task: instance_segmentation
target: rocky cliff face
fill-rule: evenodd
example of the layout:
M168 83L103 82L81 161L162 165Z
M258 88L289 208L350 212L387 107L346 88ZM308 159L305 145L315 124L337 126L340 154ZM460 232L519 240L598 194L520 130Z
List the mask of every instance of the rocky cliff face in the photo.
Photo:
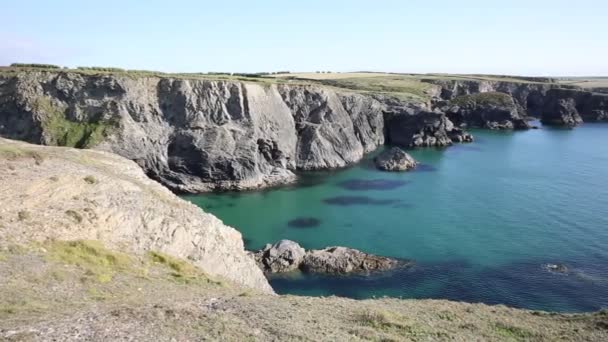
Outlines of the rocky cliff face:
M433 96L437 99L450 100L471 94L484 93L503 93L512 97L515 102L527 115L540 118L543 123L564 126L572 126L584 121L589 122L608 121L608 94L555 83L518 82L508 81L453 80L445 80L427 79L423 81L436 85ZM504 120L508 120L511 115L505 112ZM444 106L446 102L438 101L437 106Z
M315 84L301 84L229 81L108 75L88 75L71 72L29 72L0 76L0 136L41 144L92 148L113 152L136 162L153 178L176 191L193 193L217 190L235 190L252 189L293 182L296 178L294 171L345 167L356 162L366 153L385 143L406 147L447 146L455 142L471 142L471 136L461 130L464 125L491 128L527 128L526 115L538 116L546 124L571 125L584 121L608 120L608 94L592 93L576 88L564 88L552 83L435 79L421 80L434 85L429 91L434 104L378 93L361 93ZM508 100L496 105L484 100L482 94L506 94Z
M12 77L0 77L0 135L33 143L92 148L114 152L138 163L151 176L175 191L188 192L253 189L295 181L294 171L344 167L361 159L364 154L385 143L386 135L392 143L408 146L443 146L451 144L449 132L454 128L443 113L425 113L426 104L412 103L394 98L353 93L316 85L286 85L193 79L178 79L147 77L92 76L66 72L24 72Z
M273 293L263 274L244 250L241 234L212 215L204 213L201 209L179 198L158 183L149 179L136 164L121 157L104 152L32 145L0 138L0 192L2 196L0 210L0 250L17 244L27 247L50 240L96 240L115 250L141 255L147 252L162 252L191 262L208 274L268 293Z

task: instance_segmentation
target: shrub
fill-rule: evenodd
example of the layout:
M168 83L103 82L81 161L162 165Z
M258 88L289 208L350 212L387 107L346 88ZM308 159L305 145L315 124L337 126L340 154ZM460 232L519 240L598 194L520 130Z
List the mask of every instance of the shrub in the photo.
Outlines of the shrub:
M26 68L32 68L51 69L61 69L61 67L56 65L48 64L28 63L13 63L9 66L13 67Z

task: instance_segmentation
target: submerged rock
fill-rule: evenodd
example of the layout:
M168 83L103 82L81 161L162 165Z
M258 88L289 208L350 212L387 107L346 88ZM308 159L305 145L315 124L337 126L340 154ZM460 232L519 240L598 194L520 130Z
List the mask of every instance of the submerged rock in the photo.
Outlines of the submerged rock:
M279 273L292 271L298 269L308 272L334 274L365 273L388 270L401 266L409 265L412 262L406 262L396 259L368 254L355 249L344 247L330 247L320 250L312 250L306 251L296 242L289 240L282 240L272 245L268 244L265 248L252 254L258 265L263 271L270 273Z
M267 244L265 248L255 253L254 254L254 258L259 267L265 272L276 273L286 272L298 269L303 259L306 252L300 245L293 241L289 240L281 240L273 245Z
M547 270L551 272L564 274L569 272L569 268L566 265L562 264L550 264L552 263L544 265Z
M378 169L386 171L405 171L410 170L416 167L418 163L407 153L398 147L394 147L390 149L385 151L375 158L374 161Z
M317 227L321 224L321 220L317 218L311 217L298 217L298 218L291 220L288 222L288 226L296 228L308 228Z
M407 185L409 181L402 180L380 179L350 179L338 183L337 185L344 189L356 191L375 190L391 190Z
M391 205L396 204L402 202L397 199L378 199L366 196L336 196L338 197L324 198L323 202L330 205L344 206L365 205Z

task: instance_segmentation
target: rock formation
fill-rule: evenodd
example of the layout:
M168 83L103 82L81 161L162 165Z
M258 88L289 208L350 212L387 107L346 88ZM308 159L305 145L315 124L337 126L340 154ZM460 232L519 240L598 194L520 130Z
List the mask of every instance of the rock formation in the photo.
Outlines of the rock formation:
M365 273L389 270L406 264L395 259L368 254L354 249L343 247L330 247L320 250L312 250L307 252L301 265L301 269L306 272L334 274Z
M266 272L276 273L286 272L298 269L306 253L304 249L298 244L290 240L281 240L273 245L267 244L265 248L253 254L257 264Z
M252 189L294 182L296 170L311 170L345 167L360 160L363 155L386 143L403 147L449 146L454 143L472 141L472 136L461 129L462 124L490 128L526 128L526 116L538 116L544 123L570 126L585 121L608 120L608 94L596 93L537 79L523 79L498 81L449 78L420 80L430 85L425 99L403 97L380 92L358 92L311 82L300 84L266 80L248 81L146 76L128 76L117 74L89 74L70 71L20 71L0 74L0 136L41 144L91 148L112 152L134 161L149 175L174 191L195 193L216 190L237 190ZM503 97L497 106L483 101L487 97Z
M238 231L225 225L214 216L203 212L200 208L179 198L157 182L149 179L134 162L106 152L59 147L39 146L0 138L0 191L2 198L0 209L0 248L12 244L28 245L49 240L96 240L113 249L140 255L150 252L159 252L190 261L208 274L268 293L273 292L262 273L251 258L245 252L241 235Z
M443 110L445 111L449 119L457 126L485 128L490 129L525 129L529 128L527 121L522 109L518 106L512 97L504 93L490 92L459 96L450 100Z
M405 266L412 263L399 260L365 253L354 249L343 247L330 247L320 250L313 250L305 251L300 245L293 241L289 240L282 240L272 245L268 244L265 248L252 254L258 265L264 271L270 273L278 273L287 272L300 269L306 272L333 274L366 273L377 271L389 270L401 266Z
M132 78L114 75L87 75L69 72L25 72L10 76L0 76L0 136L41 144L93 148L116 153L138 163L150 177L179 192L201 192L213 190L243 190L288 183L295 180L294 169L309 170L343 167L358 161L366 153L385 143L386 111L400 110L399 117L405 116L416 127L389 127L393 140L415 141L412 145L446 145L452 143L443 126L452 127L443 114L428 115L420 110L427 105L336 90L318 85L296 85L262 84L249 82L143 77Z
M388 171L406 171L415 168L418 163L407 153L400 148L394 147L384 151L374 159L377 168L381 170Z

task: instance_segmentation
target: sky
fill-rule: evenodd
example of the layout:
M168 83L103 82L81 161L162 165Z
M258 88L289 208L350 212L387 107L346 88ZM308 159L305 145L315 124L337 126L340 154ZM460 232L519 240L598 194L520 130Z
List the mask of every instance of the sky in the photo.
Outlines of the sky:
M608 76L608 0L515 0L501 1L479 0L409 0L343 0L262 1L124 0L87 1L83 0L0 0L3 21L0 30L0 66L16 62L52 63L67 66L106 66L174 72L253 72L288 70L294 72L325 70L342 72L363 71L470 73L562 76Z

